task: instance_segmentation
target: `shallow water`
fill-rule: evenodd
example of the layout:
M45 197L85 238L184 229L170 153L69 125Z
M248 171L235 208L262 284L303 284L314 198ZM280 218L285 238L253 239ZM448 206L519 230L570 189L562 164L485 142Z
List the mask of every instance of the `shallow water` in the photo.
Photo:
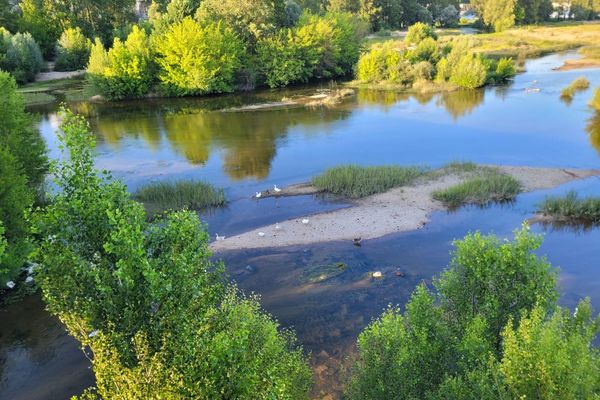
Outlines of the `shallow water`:
M586 107L593 91L579 93L570 105L559 100L560 90L578 76L585 75L595 87L600 86L600 70L557 72L550 70L572 55L554 55L528 62L528 72L518 76L511 85L483 90L434 95L409 96L362 90L356 96L333 108L268 110L248 112L219 112L224 108L270 101L316 91L314 87L200 99L177 99L128 102L105 105L87 103L76 105L77 110L86 114L98 135L97 166L109 169L132 189L148 181L183 177L203 179L225 188L229 203L226 208L202 215L212 234L230 235L283 219L346 206L343 202L311 196L256 201L249 198L254 191L306 181L326 168L343 163L419 165L439 166L448 161L463 160L494 164L589 168L600 168L600 119ZM549 193L563 193L572 188L583 194L600 194L600 179L592 178L551 190L520 195L515 203L484 208L468 207L452 213L440 212L421 230L364 242L361 248L345 242L277 249L239 251L220 254L232 276L242 288L262 295L262 304L286 326L294 327L302 344L311 351L317 379L316 393L336 393L339 388L339 362L349 355L360 330L388 304L404 304L417 283L430 280L448 264L452 240L476 229L507 236L534 212L536 205ZM42 311L39 299L33 298L2 310L0 329L0 399L28 398L43 399L65 398L89 385L92 378L85 358L52 318ZM536 225L533 229L546 235L540 252L561 269L560 280L563 304L573 306L581 296L590 296L596 307L600 307L600 274L596 272L600 258L600 229L557 229ZM301 278L306 268L342 261L350 266L344 273L318 284L308 284ZM55 133L58 120L52 110L45 109L40 126L54 156L58 156ZM375 281L367 278L369 271L381 270L385 278ZM395 276L398 269L405 277Z

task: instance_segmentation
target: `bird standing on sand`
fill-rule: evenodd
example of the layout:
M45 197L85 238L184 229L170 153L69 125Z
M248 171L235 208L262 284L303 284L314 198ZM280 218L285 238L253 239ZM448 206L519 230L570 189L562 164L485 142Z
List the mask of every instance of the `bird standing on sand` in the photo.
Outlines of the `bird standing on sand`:
M309 219L307 218L302 219L302 224L306 224L305 225L309 223Z
M276 223L275 228L276 230L280 230L280 224L278 223Z
M255 197L257 198L261 198L262 194L262 192L256 192Z
M278 193L282 191L282 189L278 188L277 185L274 185L274 189L273 187L274 192Z
M258 232L258 236L260 237L264 237L265 235L265 233L263 232Z
M221 241L225 240L225 236L219 236L217 233L216 236L216 241Z

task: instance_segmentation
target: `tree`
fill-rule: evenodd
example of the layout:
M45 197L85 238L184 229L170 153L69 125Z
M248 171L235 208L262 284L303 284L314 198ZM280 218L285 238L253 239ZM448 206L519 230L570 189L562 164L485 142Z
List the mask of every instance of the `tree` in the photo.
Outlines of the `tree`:
M497 32L511 28L515 23L516 4L517 0L472 0L471 4L480 16L486 26Z
M71 71L85 68L90 55L91 45L92 47L91 41L84 36L79 28L69 28L63 32L57 44L55 65L54 69L57 71Z
M418 44L425 39L429 38L437 40L437 35L434 30L431 26L421 22L418 22L409 27L405 38L405 42L409 44Z
M43 60L41 51L38 45L29 33L18 33L11 35L8 31L2 30L0 36L3 42L1 48L4 54L0 54L0 69L10 72L19 83L25 83L35 80L35 75L41 71L43 64Z
M330 0L327 6L327 11L332 12L345 12L356 13L360 12L361 4L360 0Z
M234 31L220 23L201 26L190 17L186 17L184 20L171 26L167 31L155 40L155 47L158 57L157 61L160 68L159 77L161 81L170 92L180 95L213 93L232 92L235 88L235 76L240 69L245 56L245 49L243 43Z
M54 14L47 9L43 0L22 0L19 4L20 14L20 18L17 24L20 31L30 33L39 45L44 57L49 59L54 55L56 42L61 33L61 25Z
M143 206L131 199L124 185L95 170L93 166L95 139L84 119L65 112L59 137L70 153L53 170L58 189L49 206L37 216L35 225L41 239L38 255L42 267L36 273L49 310L60 318L73 336L92 351L97 390L85 393L84 398L107 398L119 400L213 398L306 399L310 383L310 370L300 348L296 346L292 334L281 330L268 314L262 312L255 298L245 298L233 287L227 284L222 265L212 263L208 244L208 234L194 212L183 211L166 214L152 223L147 221Z
M443 27L450 27L454 26L458 23L459 17L459 12L454 5L449 5L443 9L440 13L438 19L440 23Z
M518 0L516 8L516 13L519 17L517 22L524 24L536 24L548 20L553 10L552 2L549 0Z

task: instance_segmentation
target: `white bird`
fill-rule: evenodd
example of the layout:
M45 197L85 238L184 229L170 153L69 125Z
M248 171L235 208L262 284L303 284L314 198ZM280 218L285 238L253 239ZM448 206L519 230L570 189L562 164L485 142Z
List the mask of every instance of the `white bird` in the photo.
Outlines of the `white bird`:
M274 185L274 192L278 193L282 191L282 189L278 188L277 185Z
M383 276L381 272L379 271L375 271L377 272L373 272L372 275L373 278L382 278Z
M95 330L90 333L88 335L89 338L92 338L98 335L99 334L99 330Z
M225 236L219 236L217 233L216 236L216 241L221 241L225 240Z
M15 286L15 282L11 281L8 281L7 283L6 281L6 285L9 289L13 289Z
M302 224L306 224L305 225L309 223L309 219L307 218L302 219Z
M262 194L262 192L256 192L255 197L257 198L261 198Z
M280 228L280 227L279 223L276 223L275 228L277 230L281 229Z
M258 232L258 236L260 237L264 237L265 235L265 233L263 232Z

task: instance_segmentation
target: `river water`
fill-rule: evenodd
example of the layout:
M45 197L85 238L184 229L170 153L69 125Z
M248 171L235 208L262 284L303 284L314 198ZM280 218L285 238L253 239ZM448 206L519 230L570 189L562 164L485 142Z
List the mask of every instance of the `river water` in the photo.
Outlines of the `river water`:
M79 103L71 106L88 117L98 139L96 166L110 170L133 190L145 182L181 178L203 179L224 188L229 202L226 208L201 214L212 234L230 235L284 219L347 206L338 200L312 196L254 201L250 195L259 190L306 181L328 167L345 163L417 165L436 167L450 161L463 160L492 164L587 168L600 168L600 117L587 108L592 89L578 94L570 105L559 99L560 90L578 76L586 76L595 88L600 86L600 70L552 71L573 54L561 54L528 61L527 72L517 76L511 85L437 95L411 96L366 90L334 107L225 112L219 110L316 92L319 86L197 99L148 100L105 104ZM550 190L520 195L514 203L487 207L466 207L454 212L437 212L423 229L364 242L362 248L339 242L287 248L235 251L215 255L225 261L230 275L244 291L260 293L263 306L285 326L294 328L302 344L311 354L316 382L314 396L338 395L343 379L339 366L352 352L358 333L389 304L404 304L419 281L429 281L449 264L452 241L474 230L506 236L528 219L544 196L574 189L583 194L600 195L600 178L590 178ZM0 310L0 399L66 399L94 383L88 362L75 341L69 338L58 321L47 314L38 295ZM580 297L589 296L600 309L600 228L568 228L534 225L533 230L546 236L540 252L560 269L561 303L572 307ZM54 158L59 156L55 131L59 123L55 107L35 110L41 113L40 128ZM342 261L350 267L342 274L319 284L308 284L302 276L307 269ZM374 282L365 277L372 271L382 271L385 278ZM398 269L406 275L399 277L394 274Z

